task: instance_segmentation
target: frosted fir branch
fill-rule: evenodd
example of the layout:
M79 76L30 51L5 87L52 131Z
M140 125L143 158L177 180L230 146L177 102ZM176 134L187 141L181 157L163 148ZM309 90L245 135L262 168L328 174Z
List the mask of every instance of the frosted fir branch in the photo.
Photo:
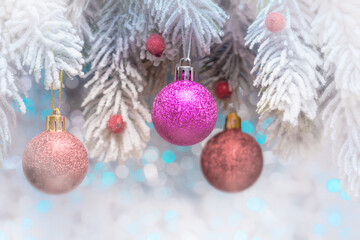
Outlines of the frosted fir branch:
M78 34L84 42L84 46L87 43L91 43L94 39L93 33L95 29L93 29L96 25L94 19L98 10L101 9L101 4L99 1L89 0L67 0L67 10L66 15L67 17L73 25L76 30Z
M258 105L258 112L261 114L272 111L279 111L283 112L283 121L287 121L296 127L298 121L298 117L302 112L308 119L315 119L317 107L316 101L317 95L317 89L323 82L322 77L318 71L318 67L322 64L318 53L315 48L315 42L313 38L310 34L309 25L305 20L297 2L293 0L286 1L280 4L278 1L274 0L268 2L267 6L260 12L256 20L250 27L246 39L246 43L252 49L259 43L258 52L254 64L253 72L257 72L257 76L254 85L262 88L263 90L261 99ZM286 27L281 33L275 34L267 30L265 26L265 19L269 12L281 12L285 17L287 22Z
M14 65L8 62L10 58L8 43L4 38L6 34L3 30L3 23L5 22L0 19L0 120L0 166L2 161L6 156L7 151L7 147L11 144L11 137L10 128L14 126L16 121L15 109L9 103L12 102L20 109L18 110L25 114L26 107L20 94L26 95L26 92L18 77L17 72Z
M203 66L201 70L204 75L202 82L212 91L213 91L217 81L223 79L228 81L230 89L232 90L232 97L227 101L219 100L217 101L218 105L226 109L231 101L233 104L235 109L240 109L241 104L245 102L249 104L249 94L254 91L253 82L254 76L250 73L255 56L253 51L246 47L244 39L248 28L255 18L255 9L252 4L248 4L244 1L230 4L226 7L231 18L225 23L225 35L222 40L222 43L213 45L211 49L211 54L203 59Z
M333 153L337 161L339 168L339 174L342 181L342 184L347 192L356 198L360 198L360 115L359 111L360 101L360 86L359 82L360 76L360 46L358 42L360 35L360 20L358 16L358 9L360 9L360 2L351 0L339 2L331 0L314 1L313 8L318 12L313 22L313 33L317 35L319 43L324 56L324 67L327 78L330 83L325 89L321 97L321 116L324 126L324 136L331 138Z
M138 158L150 137L150 130L144 121L151 122L151 117L147 107L141 97L142 85L144 80L135 67L123 61L115 66L115 63L107 69L98 70L93 78L97 81L90 80L91 89L89 94L85 99L82 105L84 108L84 114L86 118L85 128L87 129L85 139L87 145L90 151L90 156L106 162L113 161L118 159L124 161L131 156L135 158ZM121 134L113 134L107 128L107 122L112 114L120 114L127 125L125 131ZM97 74L106 75L107 79L98 79Z
M130 157L138 158L150 137L150 130L146 123L151 121L151 117L148 109L143 99L142 93L144 90L146 70L142 62L139 58L139 51L136 45L138 37L144 29L146 25L146 15L136 12L141 7L138 2L129 1L125 4L119 1L108 1L101 11L101 16L98 20L97 24L98 30L95 34L95 38L87 61L91 62L92 68L89 74L90 80L86 83L85 87L91 87L89 94L85 99L82 105L84 107L86 133L85 140L90 152L91 157L97 158L101 161L113 161L117 160L124 161ZM107 128L107 122L112 114L120 114L127 125L125 131L120 134L113 134Z
M317 114L317 107L318 89L325 83L320 68L322 60L316 46L316 42L310 31L310 23L313 15L309 10L309 4L308 0L297 1L291 0L285 1L269 0L259 14L255 22L249 28L246 43L251 49L258 47L253 70L257 75L254 85L261 88L261 98L258 104L258 111L263 119L267 115L275 116L275 119L267 131L269 135L267 142L274 145L274 151L285 160L303 157L299 153L309 150L309 147L317 146L319 139L319 135L312 132L318 125L314 121ZM286 18L286 27L279 33L272 33L266 29L265 22L266 16L271 12L280 12ZM288 151L286 144L294 146L294 151Z
M186 38L188 39L192 27L194 44L200 48L196 48L201 56L210 52L210 45L214 42L220 43L223 33L222 28L228 16L226 14L217 4L210 0L145 0L144 2L150 10L150 14L154 17L154 22L156 22L160 32L168 34L174 45L178 44L181 38L182 33L181 32L182 26L184 30Z
M36 81L40 80L42 68L45 70L45 87L49 88L52 82L55 88L59 88L59 71L63 70L72 76L78 75L82 75L82 65L84 62L81 51L83 43L77 34L70 21L66 20L66 3L62 0L47 1L45 0L24 0L14 1L6 0L5 5L11 13L10 18L6 20L4 25L11 44L9 44L10 52L15 52L17 56L21 56L22 65L29 66L29 73L34 73Z

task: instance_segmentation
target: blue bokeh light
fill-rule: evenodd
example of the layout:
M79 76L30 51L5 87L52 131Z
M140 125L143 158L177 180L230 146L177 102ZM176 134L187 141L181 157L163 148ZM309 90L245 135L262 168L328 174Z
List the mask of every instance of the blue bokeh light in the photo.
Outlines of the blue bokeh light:
M165 163L169 164L173 162L174 162L176 157L174 152L170 150L165 151L162 155L162 159Z
M154 126L152 122L148 123L147 121L146 124L150 129L150 130L154 129Z
M37 202L36 206L36 210L41 213L48 213L50 210L52 206L52 203L50 201L46 200L39 200L41 201Z
M149 234L148 235L146 239L147 240L160 240L161 238L159 234L155 232L153 232Z
M247 208L252 211L258 211L265 206L265 203L260 199L256 197L252 197L248 199L247 204Z
M327 181L327 190L330 192L337 192L341 190L341 186L340 181L339 179L331 179Z
M115 183L116 178L114 173L110 172L105 172L102 177L102 181L105 185L109 186Z
M168 221L173 221L177 219L178 215L178 213L174 210L168 210L165 215L165 220Z
M255 129L251 121L245 121L241 123L241 128L242 132L249 134L251 134L254 130Z
M264 130L265 129L268 127L269 127L269 125L273 122L273 118L271 117L267 118L261 125L261 126Z
M342 220L340 215L337 213L331 213L330 215L329 213L328 221L331 226L338 226L340 225Z
M101 162L98 162L94 167L94 172L99 175L102 175L105 171L106 173L107 167L107 165Z
M46 117L53 114L51 113L53 112L52 109L44 109L41 113L41 119L45 122L46 121Z
M344 200L348 200L346 201L351 200L351 196L349 196L343 189L341 192L341 198Z
M322 236L325 235L326 229L324 225L322 224L315 224L313 227L313 231L314 235Z
M266 134L265 136L261 131L257 133L255 138L259 144L264 144L267 138Z
M5 236L6 238L5 234L6 233L1 230L0 231L0 240L5 240L6 239Z
M233 239L236 240L247 240L247 236L245 232L241 231L236 231L238 232L235 232Z
M135 177L136 181L140 182L144 182L145 180L145 176L142 168L135 171Z
M23 101L27 109L31 108L32 110L35 106L35 104L33 99L29 97L30 98L24 98Z

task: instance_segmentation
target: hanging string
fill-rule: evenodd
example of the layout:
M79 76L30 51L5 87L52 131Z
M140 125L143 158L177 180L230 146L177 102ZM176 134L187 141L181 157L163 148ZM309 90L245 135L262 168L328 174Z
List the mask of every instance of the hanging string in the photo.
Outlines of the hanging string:
M54 108L54 104L53 89L53 82L51 85L51 99L52 109L55 113L56 110L60 111L61 101L62 90L63 76L63 72L61 69L60 74L60 82L59 97L59 104L58 108Z
M190 58L191 44L192 38L193 28L191 27L189 40L188 49L187 56L186 53L185 37L183 23L181 26L182 40L183 50L183 54L185 58Z

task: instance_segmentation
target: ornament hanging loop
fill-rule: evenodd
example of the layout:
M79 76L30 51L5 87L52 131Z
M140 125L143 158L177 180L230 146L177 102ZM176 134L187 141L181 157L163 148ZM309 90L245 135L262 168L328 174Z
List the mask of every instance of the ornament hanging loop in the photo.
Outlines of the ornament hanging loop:
M58 109L59 112L61 105L62 86L63 82L63 72L61 69L60 74L60 82L59 97L59 103L58 108L56 108L54 106L53 88L53 82L51 85L51 101L53 113L56 109Z
M60 80L59 99L59 103L58 108L55 108L54 106L53 87L53 82L51 85L51 100L52 108L53 112L52 115L46 117L46 130L49 131L57 131L57 132L61 131L65 131L66 121L65 117L61 115L60 109L61 103L62 86L63 80L63 72L61 69L60 74Z

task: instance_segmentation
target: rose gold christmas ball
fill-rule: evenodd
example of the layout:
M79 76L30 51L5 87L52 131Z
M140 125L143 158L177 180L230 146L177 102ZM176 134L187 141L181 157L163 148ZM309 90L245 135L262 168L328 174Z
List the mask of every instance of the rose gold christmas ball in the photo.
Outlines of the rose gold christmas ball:
M45 131L34 137L27 145L23 157L23 170L26 177L33 186L40 191L50 194L60 194L68 192L72 190L82 182L86 175L88 167L88 156L85 148L79 139L65 131Z
M227 192L236 192L241 191L251 186L259 177L262 171L263 165L263 160L262 151L259 145L254 138L238 129L230 129L220 133L211 138L204 148L201 157L201 166L204 176L211 185L219 190Z

